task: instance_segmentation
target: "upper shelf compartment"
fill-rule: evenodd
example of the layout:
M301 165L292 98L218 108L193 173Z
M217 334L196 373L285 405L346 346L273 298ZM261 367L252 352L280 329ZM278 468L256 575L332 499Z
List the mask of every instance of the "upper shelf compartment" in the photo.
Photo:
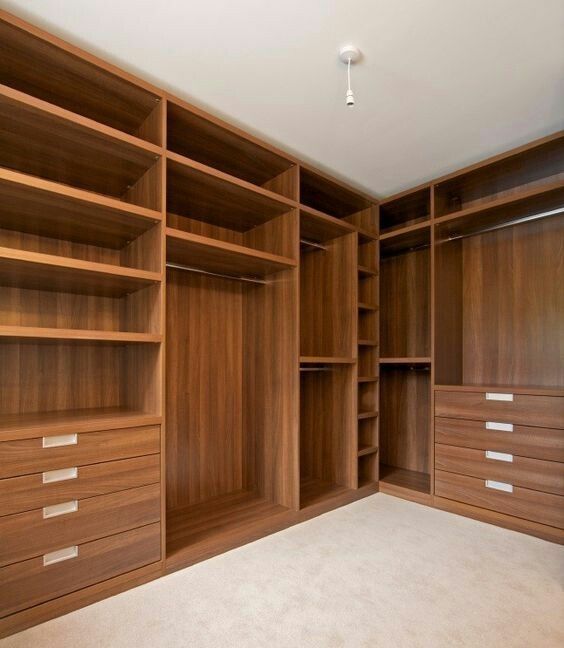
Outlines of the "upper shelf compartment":
M380 203L380 235L396 231L429 221L431 209L430 205L431 199L430 187L424 187L414 191L410 190L389 198Z
M305 206L336 218L342 219L358 227L377 233L377 227L374 204L366 197L355 192L320 173L300 165L300 202Z
M564 180L564 133L561 132L487 161L473 166L444 178L435 185L435 217L463 211L475 210L480 207L487 207L489 203L501 202L506 199L517 198L522 194L527 196L532 190Z
M0 166L56 182L115 197L127 202L154 209L160 209L157 187L158 177L154 170L161 151L157 146L78 116L5 86L0 86L0 118L2 125L0 132Z
M291 199L296 198L296 169L294 163L240 131L212 118L205 117L195 108L187 108L169 99L167 103L167 149L180 155Z
M115 74L106 67L90 62L90 57L83 58L75 55L72 47L62 42L54 45L40 37L34 28L12 24L8 17L0 20L0 78L3 84L47 102L159 145L161 132L157 116L160 109L160 97L143 84L139 84Z

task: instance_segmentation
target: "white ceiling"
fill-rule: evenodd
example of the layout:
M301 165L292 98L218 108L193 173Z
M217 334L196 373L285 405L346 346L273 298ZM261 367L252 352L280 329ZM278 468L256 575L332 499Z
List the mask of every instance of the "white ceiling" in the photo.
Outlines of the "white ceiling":
M15 0L0 2L1 6L221 116L376 195L388 195L564 127L564 2L560 0L283 0ZM346 68L337 60L338 47L351 41L363 50L364 60L352 70L357 104L353 109L344 106Z

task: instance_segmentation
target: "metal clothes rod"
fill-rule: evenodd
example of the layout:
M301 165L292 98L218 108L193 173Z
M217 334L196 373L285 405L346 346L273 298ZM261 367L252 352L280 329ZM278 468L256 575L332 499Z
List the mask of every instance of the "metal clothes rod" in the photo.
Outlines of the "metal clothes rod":
M207 275L227 279L244 282L264 285L268 283L266 280L248 277L230 275L208 271L201 269L170 262L167 262L165 267L179 270Z
M300 243L314 248L323 250L327 250L327 247L319 243L306 239L300 238Z
M457 240L489 232L524 223L549 217L564 212L564 207L560 207L555 209L528 216L515 219L475 231L463 234L450 236L447 241Z

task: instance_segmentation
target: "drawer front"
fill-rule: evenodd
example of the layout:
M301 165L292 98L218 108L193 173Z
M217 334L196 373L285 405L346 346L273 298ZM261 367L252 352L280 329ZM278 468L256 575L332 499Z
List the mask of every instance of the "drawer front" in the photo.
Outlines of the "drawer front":
M0 617L8 615L116 576L160 560L160 525L157 523L98 540L73 547L60 546L59 554L49 554L0 568Z
M564 464L556 462L521 457L516 455L494 451L464 448L439 444L435 444L435 469L441 470L484 479L504 482L521 487L564 496Z
M61 547L81 544L159 521L160 517L160 488L159 483L82 500L71 500L53 507L0 517L0 567L54 551Z
M4 478L64 468L68 466L80 466L107 461L158 453L160 449L160 426L148 426L144 427L43 437L16 441L7 441L0 443L0 478Z
M558 495L543 493L519 487L513 487L513 492L506 492L486 487L486 480L435 470L435 495L441 497L506 514L512 516L564 529L564 498Z
M73 500L78 500L146 485L158 482L160 477L160 454L97 464L81 467L69 467L62 476L57 473L42 473L0 480L0 516L13 514L59 504Z
M564 428L564 397L512 394L512 400L495 400L499 398L507 398L508 394L482 391L470 392L435 391L435 415L442 417L462 418L471 420L490 421L531 426L560 429Z
M443 418L437 417L435 421L435 442L443 444L509 453L532 458L564 462L564 430L513 425L491 421L490 422Z

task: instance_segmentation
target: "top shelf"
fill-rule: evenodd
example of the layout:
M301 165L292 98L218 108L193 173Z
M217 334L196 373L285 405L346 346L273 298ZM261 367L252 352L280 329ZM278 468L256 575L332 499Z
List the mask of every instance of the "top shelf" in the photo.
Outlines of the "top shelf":
M151 115L159 105L160 96L148 86L113 73L110 67L88 55L76 56L77 49L60 41L55 45L41 38L39 30L26 25L17 19L4 16L0 23L0 77L5 85L37 98L124 132L160 145L160 130L157 125L151 124Z
M292 199L296 198L296 182L295 163L240 131L191 107L183 106L170 99L167 103L167 149L170 151L232 176Z
M331 179L304 166L300 166L300 199L302 204L324 214L340 219L345 219L363 210L371 208L372 203L368 198L353 191Z
M356 228L351 224L328 215L301 204L300 209L300 236L306 239L322 243L356 231Z
M380 232L381 236L389 233L391 235L397 230L423 223L430 220L431 208L431 193L430 186L426 186L415 190L410 190L389 198L380 203Z

